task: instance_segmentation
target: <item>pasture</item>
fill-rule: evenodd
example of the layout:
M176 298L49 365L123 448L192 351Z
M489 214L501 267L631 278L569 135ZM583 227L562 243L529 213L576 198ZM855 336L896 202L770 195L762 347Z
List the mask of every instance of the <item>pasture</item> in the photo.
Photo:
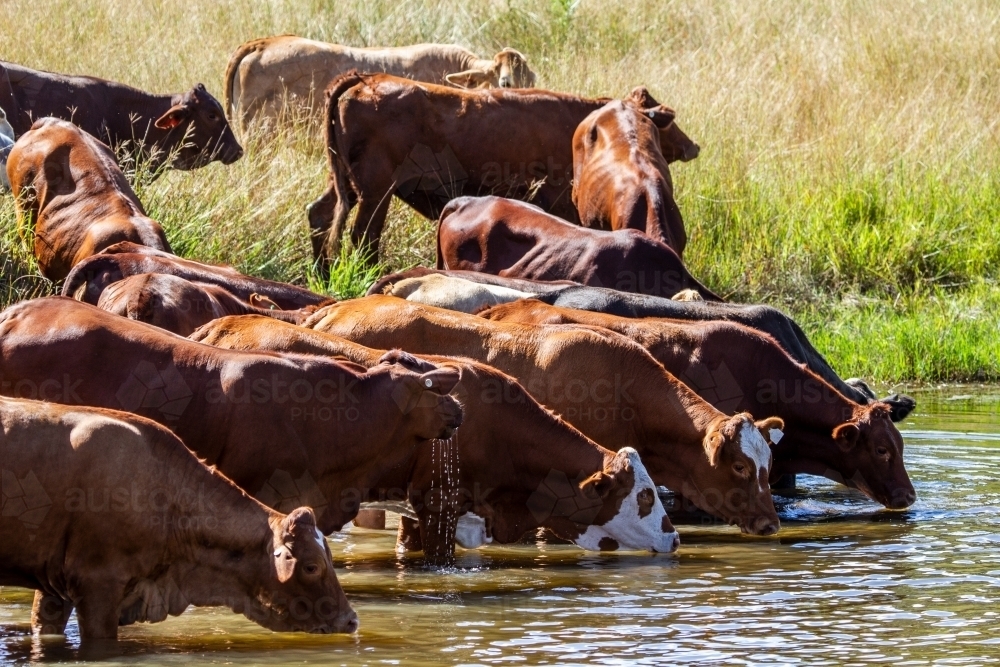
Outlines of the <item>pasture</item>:
M5 59L55 71L87 73L162 92L183 90L200 80L221 99L224 68L232 49L248 38L288 32L332 42L360 45L450 41L486 54L511 45L527 54L544 87L590 95L622 95L641 83L678 111L678 123L703 147L700 158L671 170L691 241L686 260L693 273L720 294L735 300L769 302L793 312L834 366L883 383L992 380L1000 377L998 326L1000 231L1000 131L997 124L1000 9L986 1L771 3L625 2L610 13L602 3L564 0L456 3L430 0L343 2L123 2L116 0L30 2L6 0L0 34ZM319 133L305 123L276 137L245 136L246 157L227 169L218 164L196 173L170 173L138 193L179 254L231 264L246 273L321 287L342 297L358 293L375 275L348 256L326 286L311 271L304 208L325 186ZM433 263L434 224L395 202L379 270ZM28 294L50 292L54 286L30 278L29 256L17 234L11 199L0 199L0 256L3 306Z

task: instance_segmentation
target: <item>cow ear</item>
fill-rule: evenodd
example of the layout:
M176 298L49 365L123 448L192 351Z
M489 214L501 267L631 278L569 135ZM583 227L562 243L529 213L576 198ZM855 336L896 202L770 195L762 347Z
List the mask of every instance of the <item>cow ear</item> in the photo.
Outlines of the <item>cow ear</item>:
M755 425L768 443L777 444L783 436L784 423L783 420L777 417L772 417L756 422Z
M460 369L453 367L442 367L421 375L419 379L421 385L427 390L442 395L447 395L454 389L461 379L461 373Z
M490 77L490 73L484 70L468 70L460 73L447 74L445 78L448 83L463 88L477 88L483 83L488 81Z
M676 116L675 111L663 105L648 109L644 109L642 113L652 120L654 124L660 129L665 129L671 125L674 121Z
M710 465L714 467L718 465L721 453L722 447L725 441L724 436L718 431L713 431L704 439L704 446L706 454L709 460Z
M631 101L637 105L640 109L657 105L656 101L651 101L652 97L645 86L638 86L632 90L626 99Z
M606 498L614 487L615 483L615 478L611 475L603 471L595 473L580 483L580 489L586 495L592 497Z
M160 129L167 130L173 129L181 124L190 117L190 109L187 105L182 103L172 107L159 118L155 121L154 126Z
M249 300L250 305L254 307L270 310L281 310L274 301L267 297L254 292L250 295Z
M841 450L846 452L852 449L857 443L860 437L860 428L855 424L850 422L837 426L833 431L833 437Z

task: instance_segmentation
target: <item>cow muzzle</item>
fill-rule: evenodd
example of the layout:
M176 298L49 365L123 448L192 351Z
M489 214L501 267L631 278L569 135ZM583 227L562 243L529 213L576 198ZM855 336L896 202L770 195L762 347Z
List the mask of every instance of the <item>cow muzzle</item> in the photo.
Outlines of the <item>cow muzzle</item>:
M462 424L464 420L464 413L460 404L450 396L445 398L437 408L438 413L443 422L442 434L437 437L445 439L452 437L457 430Z
M653 551L660 553L673 553L680 547L680 538L678 533L675 531L673 532L663 534L654 546Z
M219 160L225 165L229 165L234 163L243 157L244 153L243 149L239 144L234 142L234 144L225 148Z
M887 502L882 503L889 509L896 510L902 510L909 507L915 502L916 498L915 490L911 487L908 488L898 488L892 493Z
M741 532L751 535L758 536L768 536L776 534L779 531L780 523L776 515L774 517L764 516L760 516L755 519L748 520L739 524Z

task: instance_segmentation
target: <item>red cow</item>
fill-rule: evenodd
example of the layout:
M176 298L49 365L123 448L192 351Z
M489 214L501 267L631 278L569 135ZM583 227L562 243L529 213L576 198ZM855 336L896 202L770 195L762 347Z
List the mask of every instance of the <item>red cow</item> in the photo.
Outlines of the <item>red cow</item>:
M523 202L496 197L461 197L450 202L442 212L438 230L437 268L491 273L505 277L548 281L569 280L588 285L669 297L685 289L695 289L705 300L722 301L719 297L690 275L677 253L670 247L632 228L610 232L579 227L546 213L537 207Z

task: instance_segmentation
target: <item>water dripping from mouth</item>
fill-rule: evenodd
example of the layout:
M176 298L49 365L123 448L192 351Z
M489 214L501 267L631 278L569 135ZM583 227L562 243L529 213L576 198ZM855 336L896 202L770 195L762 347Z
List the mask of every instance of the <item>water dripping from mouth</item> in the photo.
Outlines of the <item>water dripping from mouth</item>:
M458 491L456 487L460 474L460 466L456 443L457 429L449 438L432 440L432 461L431 498L435 487L435 477L440 489L440 512L436 530L439 542L445 545L445 557L450 560L454 556L455 546L455 532L457 528L458 498Z

